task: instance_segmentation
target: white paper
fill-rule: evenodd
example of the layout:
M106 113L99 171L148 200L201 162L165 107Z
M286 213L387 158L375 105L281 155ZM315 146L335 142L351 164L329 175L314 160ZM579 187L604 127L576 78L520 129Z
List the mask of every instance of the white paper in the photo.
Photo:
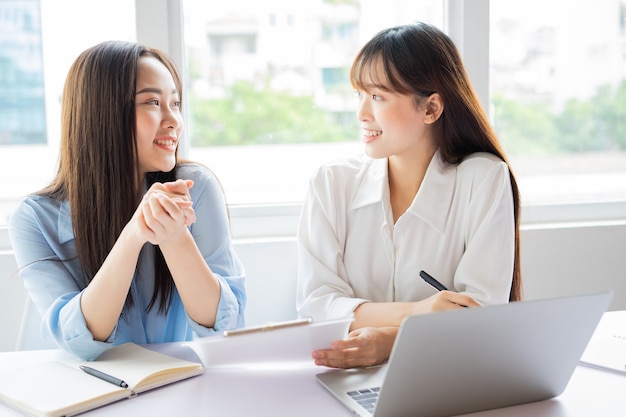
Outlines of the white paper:
M343 340L347 335L350 324L353 320L353 316L341 319L317 322L312 322L308 324L244 334L225 336L219 335L201 338L185 344L194 350L205 366L277 362L312 361L311 353L315 350L330 348L332 341Z
M580 360L581 364L601 369L620 373L626 375L626 311L611 311L604 314L595 331Z

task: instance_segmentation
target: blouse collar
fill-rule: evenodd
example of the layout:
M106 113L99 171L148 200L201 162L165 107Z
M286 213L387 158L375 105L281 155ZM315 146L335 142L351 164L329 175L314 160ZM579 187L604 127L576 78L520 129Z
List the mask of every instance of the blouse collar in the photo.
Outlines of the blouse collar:
M440 232L444 231L455 188L456 176L456 165L446 163L441 158L439 151L434 154L428 167L423 181L418 192L406 213L420 218ZM350 209L354 210L371 204L382 203L384 199L388 199L388 158L370 159L365 163L361 173L361 182L350 205Z

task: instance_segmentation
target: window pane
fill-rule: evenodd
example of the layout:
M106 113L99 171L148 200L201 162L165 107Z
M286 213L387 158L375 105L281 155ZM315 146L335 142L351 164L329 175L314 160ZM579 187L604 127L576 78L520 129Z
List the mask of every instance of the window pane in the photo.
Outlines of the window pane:
M509 153L519 178L524 203L539 203L626 200L626 71L625 2L621 0L573 0L568 2L539 0L511 1L491 0L490 52L491 109L495 127Z
M0 128L0 176L3 180L0 192L0 225L6 224L11 212L21 197L48 184L55 174L60 132L60 99L66 74L75 58L85 49L105 40L114 39L135 41L135 0L110 0L96 1L68 0L1 0L0 17L0 118L3 122Z
M206 164L212 168L223 183L229 204L250 204L300 202L304 196L309 176L320 163L342 156L361 152L356 115L356 103L348 78L350 65L359 48L379 30L397 24L420 20L442 27L444 1L440 0L419 1L409 0L381 1L371 0L229 1L185 0L183 4L188 81L188 137L191 143L190 158Z
M3 122L0 126L0 146L23 144L46 144L45 110L43 84L43 67L41 33L41 24L38 0L25 0L18 2L4 2L0 14L0 114ZM14 7L5 7L8 3L13 3Z

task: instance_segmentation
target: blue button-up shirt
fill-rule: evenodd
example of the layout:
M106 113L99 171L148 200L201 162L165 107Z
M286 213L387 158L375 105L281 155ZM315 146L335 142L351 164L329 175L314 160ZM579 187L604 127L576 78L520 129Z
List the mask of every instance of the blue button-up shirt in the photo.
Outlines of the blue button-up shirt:
M80 297L85 287L81 267L77 257L68 201L58 201L48 197L32 195L26 197L12 214L9 224L9 232L19 268L19 274L42 318L42 331L45 337L51 338L62 348L84 359L94 359L111 346L128 342L143 344L190 340L244 325L244 310L246 299L244 284L244 269L233 249L226 204L220 184L210 170L196 164L186 164L178 168L178 177L195 181L190 193L196 215L196 222L189 228L201 253L220 283L221 289L216 321L213 328L207 328L195 322L188 315L176 290L167 315L158 312L158 306L146 311L154 290L153 250L148 242L142 249L130 290L135 301L133 307L126 306L114 330L105 342L95 341L87 327L80 305Z

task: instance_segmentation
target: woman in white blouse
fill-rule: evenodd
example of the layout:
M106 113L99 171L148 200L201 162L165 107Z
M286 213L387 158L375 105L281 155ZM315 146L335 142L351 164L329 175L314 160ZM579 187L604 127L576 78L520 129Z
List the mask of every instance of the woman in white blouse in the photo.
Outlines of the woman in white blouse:
M417 23L383 30L365 45L355 58L350 75L352 84L358 94L358 113L366 155L323 165L312 178L302 212L298 235L299 257L297 304L298 314L320 320L355 315L348 337L332 344L331 349L312 352L317 365L346 368L379 364L388 358L401 321L406 316L458 308L504 303L521 299L521 280L519 264L519 194L516 182L503 151L470 83L458 51L448 36L431 25ZM438 291L419 277L422 269L437 279L449 290Z

